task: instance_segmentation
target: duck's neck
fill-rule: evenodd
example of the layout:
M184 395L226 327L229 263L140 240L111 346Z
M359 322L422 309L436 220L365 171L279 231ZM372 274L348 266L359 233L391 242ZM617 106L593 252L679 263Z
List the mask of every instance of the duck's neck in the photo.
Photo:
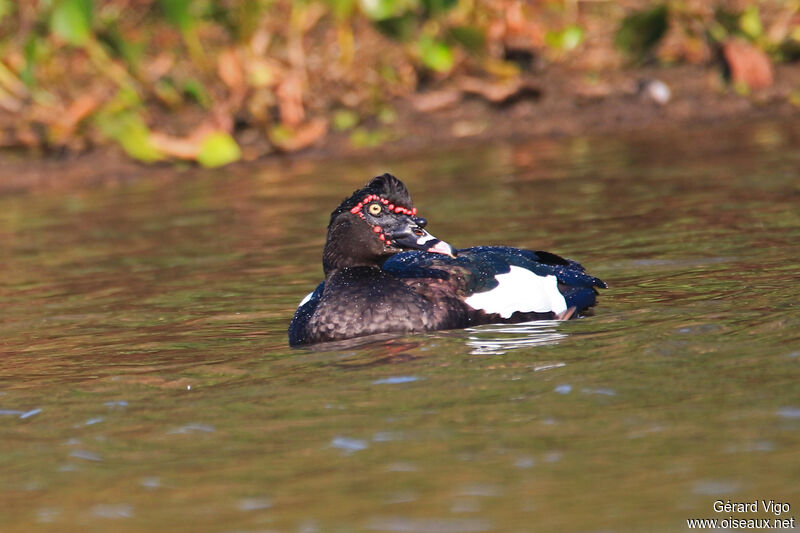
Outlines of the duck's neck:
M323 268L326 276L335 271L355 267L367 267L379 270L389 255L382 255L383 246L369 241L374 236L370 234L362 238L355 238L344 230L342 235L337 235L337 228L333 228L329 233L322 255Z
M363 262L348 260L350 261L334 262L328 261L324 255L323 257L323 268L326 278L344 271L357 270L380 272L383 261L379 264L373 261L363 261Z

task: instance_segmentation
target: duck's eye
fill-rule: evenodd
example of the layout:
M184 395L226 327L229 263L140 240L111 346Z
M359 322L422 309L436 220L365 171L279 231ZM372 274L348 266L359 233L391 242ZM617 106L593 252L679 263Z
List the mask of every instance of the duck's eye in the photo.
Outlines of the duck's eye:
M378 203L374 203L369 205L368 210L369 213L374 216L378 215L381 213L382 209L381 205L377 204Z

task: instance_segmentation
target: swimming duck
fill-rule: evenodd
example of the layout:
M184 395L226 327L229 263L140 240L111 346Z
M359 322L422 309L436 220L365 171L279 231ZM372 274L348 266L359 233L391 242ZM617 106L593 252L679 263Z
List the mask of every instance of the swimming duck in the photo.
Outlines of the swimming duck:
M341 340L383 333L407 333L460 328L489 323L511 323L545 319L566 320L594 305L598 288L606 288L605 282L587 274L580 264L548 252L526 250L502 246L481 246L458 250L426 231L427 221L418 215L405 184L391 174L382 174L346 199L332 212L322 257L325 280L301 301L289 327L289 342L293 346Z

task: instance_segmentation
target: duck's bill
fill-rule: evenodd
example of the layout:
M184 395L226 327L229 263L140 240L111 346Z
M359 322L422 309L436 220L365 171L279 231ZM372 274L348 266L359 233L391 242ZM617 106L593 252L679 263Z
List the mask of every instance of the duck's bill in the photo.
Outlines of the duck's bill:
M456 252L454 248L444 241L438 239L426 231L420 228L415 228L415 231L405 232L392 238L392 242L402 249L412 249L441 254L454 258L456 257Z
M450 257L455 258L457 254L456 250L452 246L446 242L436 239L427 249L426 247L426 251L446 255Z

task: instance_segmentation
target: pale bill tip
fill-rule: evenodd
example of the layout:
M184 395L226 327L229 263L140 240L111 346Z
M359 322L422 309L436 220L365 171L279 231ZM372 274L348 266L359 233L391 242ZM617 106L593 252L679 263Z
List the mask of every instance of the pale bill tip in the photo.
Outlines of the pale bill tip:
M456 257L454 248L444 241L440 241L431 247L427 249L427 251L447 255L452 258Z

